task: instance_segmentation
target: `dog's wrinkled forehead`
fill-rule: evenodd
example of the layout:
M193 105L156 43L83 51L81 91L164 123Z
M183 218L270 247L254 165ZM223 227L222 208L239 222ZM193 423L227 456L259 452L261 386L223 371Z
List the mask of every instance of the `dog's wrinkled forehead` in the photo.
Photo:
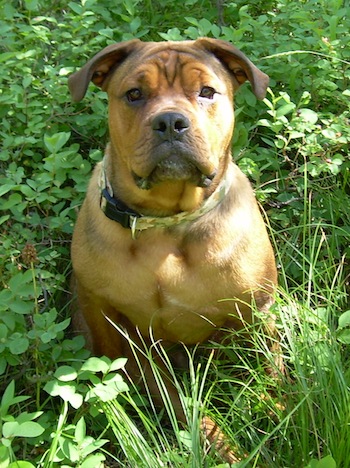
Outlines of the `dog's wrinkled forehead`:
M198 84L215 86L218 91L223 91L227 84L231 87L231 78L229 73L215 56L211 56L203 58L204 53L198 54L176 50L177 49L168 48L156 53L146 54L140 55L135 63L135 57L131 56L125 60L116 71L116 76L111 78L105 82L103 89L108 90L108 86L112 78L114 84L119 87L136 85L134 86L142 85L149 89L160 91L165 87L172 88L177 84L181 86L183 90L190 88L195 88ZM130 68L130 61L133 61L133 73L126 73Z
M161 74L165 77L168 84L171 85L174 83L176 76L180 75L182 70L183 65L188 61L188 53L187 56L187 61L185 55L180 53L179 51L168 48L154 54L150 54L145 56L143 62L148 69L153 68L153 71L156 71ZM145 73L147 73L147 69L145 69ZM140 68L142 71L142 64Z
M175 76L179 62L176 57L188 58L188 61L200 62L214 66L216 71L220 69L228 72L234 88L238 88L242 83L248 80L252 83L253 92L261 100L265 95L268 84L268 76L261 71L238 49L224 41L206 38L201 38L195 41L148 43L144 43L138 40L133 40L108 46L97 54L84 66L69 78L69 85L72 96L75 101L81 100L85 94L90 81L105 89L113 73L118 69L123 69L126 74L133 74L135 64L139 64L146 60L149 64L153 55L167 72L169 79Z

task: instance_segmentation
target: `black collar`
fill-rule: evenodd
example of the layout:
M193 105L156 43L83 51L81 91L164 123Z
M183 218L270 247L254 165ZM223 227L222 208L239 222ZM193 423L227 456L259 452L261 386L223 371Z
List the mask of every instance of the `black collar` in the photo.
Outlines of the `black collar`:
M131 228L135 219L143 216L130 208L123 202L115 197L110 195L106 186L101 192L101 207L105 215L110 219L119 223L122 227L127 228Z
M100 164L100 171L98 184L100 189L100 206L105 215L110 219L119 223L122 227L130 229L132 238L136 240L136 234L141 231L151 228L166 228L196 220L219 205L231 188L232 174L227 172L215 190L203 203L197 210L190 212L185 211L169 216L161 217L155 216L145 216L137 212L130 208L123 202L114 196L113 191L106 174L105 167L105 157Z

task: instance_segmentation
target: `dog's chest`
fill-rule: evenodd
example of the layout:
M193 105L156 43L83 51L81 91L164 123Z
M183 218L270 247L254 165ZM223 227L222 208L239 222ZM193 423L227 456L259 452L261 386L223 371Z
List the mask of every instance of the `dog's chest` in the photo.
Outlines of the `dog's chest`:
M149 328L152 327L154 336L173 341L180 340L187 343L193 343L201 341L211 334L214 328L223 324L231 307L219 301L233 295L234 291L225 277L226 268L221 265L217 255L212 254L207 248L199 243L187 246L158 241L151 243L131 243L129 248L119 252L109 264L109 274L105 294L113 307L124 315L145 334L149 334Z

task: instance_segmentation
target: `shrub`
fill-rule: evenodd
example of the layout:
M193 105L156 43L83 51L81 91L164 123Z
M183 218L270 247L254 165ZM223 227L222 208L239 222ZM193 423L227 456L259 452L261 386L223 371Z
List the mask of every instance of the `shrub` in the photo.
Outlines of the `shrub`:
M234 158L255 184L258 199L267 212L279 262L282 291L277 307L288 366L295 382L282 388L295 396L283 414L272 401L259 398L270 384L244 360L257 381L244 386L226 373L225 354L229 356L229 365L242 356L235 346L224 348L222 362L211 363L215 371L204 373L211 389L204 405L220 419L217 409L222 401L229 435L242 454L251 451L250 460L270 466L348 466L348 392L349 378L349 302L346 290L349 286L350 222L349 95L350 61L348 8L343 0L317 1L221 2L185 0L180 10L176 2L140 0L84 0L45 2L38 0L1 3L0 19L1 41L0 50L2 88L0 92L1 143L0 162L1 225L0 266L3 288L0 292L0 381L3 392L1 408L0 466L99 466L108 455L105 446L123 446L123 439L116 440L112 430L124 427L126 439L131 437L129 419L133 414L142 419L142 410L135 410L135 401L142 401L135 388L129 394L112 362L95 360L93 369L85 367L89 353L84 349L82 338L68 336L69 316L68 280L70 271L69 246L77 211L83 199L92 166L100 159L107 140L106 95L92 86L83 102L74 105L69 99L66 77L101 48L113 42L138 37L146 40L193 39L205 35L233 42L271 77L270 89L264 101L259 103L246 85L236 95L236 126L233 143ZM135 428L143 432L142 444L134 444L136 461L144 449L151 460L197 466L194 453L206 460L207 466L215 466L216 457L206 458L193 424L192 432L182 432L168 442L169 432L161 432L157 440L149 434L158 416L152 415ZM338 427L332 428L331 406L324 403L328 394L336 404ZM125 418L115 425L107 416L119 412ZM203 375L200 364L188 388ZM117 400L102 400L112 387ZM111 457L125 464L122 451ZM305 324L292 313L297 308ZM302 448L296 458L293 443ZM102 373L102 379L93 372L98 368Z

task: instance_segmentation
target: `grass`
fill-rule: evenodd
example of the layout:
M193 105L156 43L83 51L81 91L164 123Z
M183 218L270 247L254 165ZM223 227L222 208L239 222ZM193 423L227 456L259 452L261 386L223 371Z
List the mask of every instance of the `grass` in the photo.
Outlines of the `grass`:
M289 279L282 266L280 275L285 285L279 288L273 310L277 317L278 330L287 373L276 380L265 372L266 364L274 365L267 343L267 338L258 323L249 326L250 342L248 346L233 332L231 342L225 345L211 344L192 350L186 350L189 362L189 373L181 374L174 370L160 342L153 345L168 369L184 407L188 419L186 428L181 427L176 420L164 383L163 377L149 352L145 350L162 396L163 408L159 413L149 393L145 401L135 385L132 392L124 395L127 405L118 401L101 402L101 408L105 413L121 449L117 459L122 466L139 467L213 467L225 463L200 435L199 422L203 416L210 416L225 433L229 444L239 459L238 467L253 466L274 468L289 467L350 467L350 433L349 354L336 337L336 319L346 298L343 270L344 259L334 259L329 248L329 257L319 256L327 246L327 240L321 224L307 223L295 228L285 249L294 253L293 260L302 271L303 283L288 288ZM215 348L215 355L201 351ZM275 233L275 241L281 239L281 233ZM295 238L302 239L296 249Z
M350 59L348 44L349 19L344 1L311 2L212 2L205 0L186 0L180 10L176 2L141 0L56 2L54 6L39 0L3 3L0 25L4 32L1 50L3 57L1 107L3 145L0 152L1 232L0 267L3 288L0 295L0 468L67 467L92 468L109 467L216 467L224 463L200 435L200 419L207 414L220 425L243 466L278 468L347 468L350 464L349 404L350 318L348 290L350 243L349 74ZM138 37L147 40L196 38L205 35L231 41L271 77L271 89L263 103L256 103L247 85L236 96L236 125L233 147L236 160L258 187L257 196L264 206L269 206L270 231L278 261L280 286L274 306L287 372L278 382L265 373L266 364L274 361L259 323L250 326L250 346L245 345L236 333L225 345L211 344L187 351L190 371L183 373L172 368L159 343L154 344L169 370L187 415L187 425L178 425L160 373L146 350L163 396L162 408L156 408L149 391L145 393L127 379L129 392L118 379L123 363L94 358L91 362L80 337L69 338L66 333L69 321L65 287L70 268L69 245L77 208L81 203L91 168L101 157L108 133L99 116L105 116L105 95L92 87L82 105L73 106L68 99L67 76L93 54L111 42Z

